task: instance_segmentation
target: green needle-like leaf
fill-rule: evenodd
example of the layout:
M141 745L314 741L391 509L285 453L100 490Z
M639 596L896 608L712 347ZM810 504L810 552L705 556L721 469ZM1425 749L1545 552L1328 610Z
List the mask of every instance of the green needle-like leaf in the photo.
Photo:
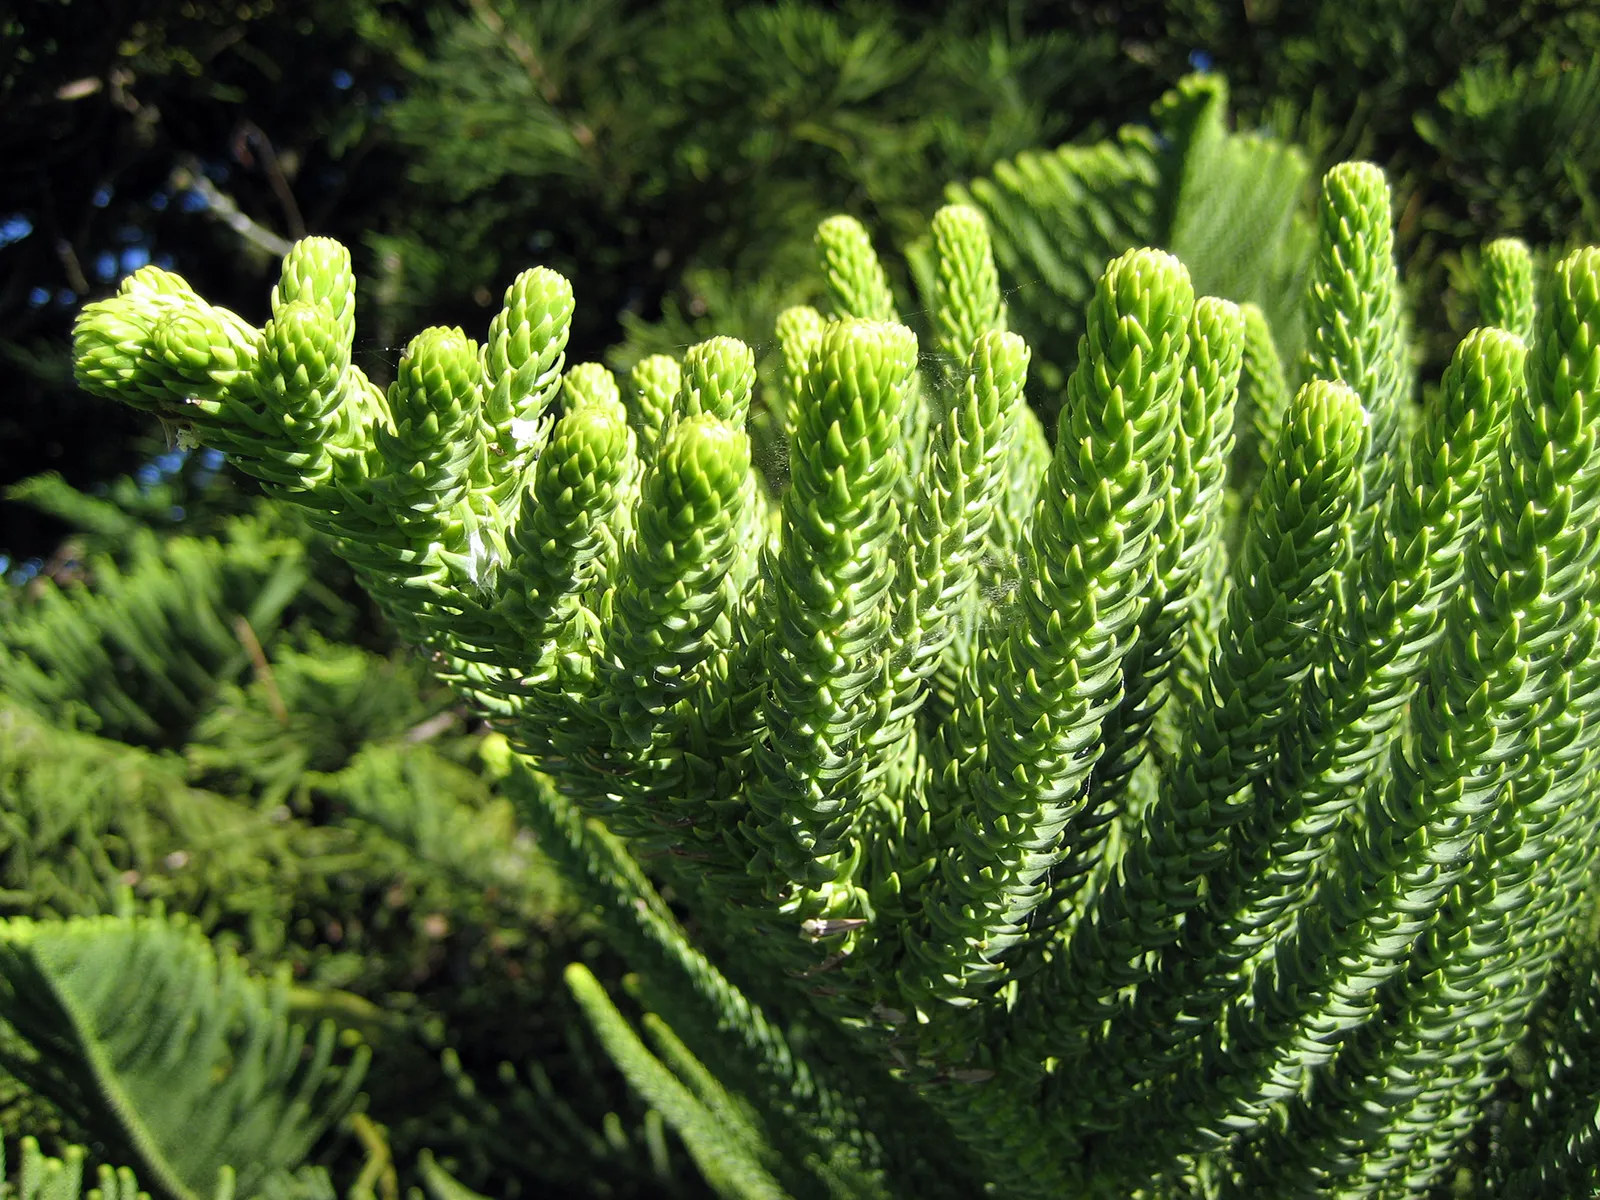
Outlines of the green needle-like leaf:
M1317 872L1357 797L1349 781L1373 776L1400 723L1426 654L1437 644L1444 607L1462 584L1462 549L1479 535L1477 497L1521 385L1524 351L1520 341L1498 330L1480 330L1461 345L1446 379L1441 404L1431 411L1414 440L1407 481L1392 494L1373 552L1356 565L1357 586L1344 636L1337 641L1347 657L1315 671L1302 694L1303 717L1285 733L1276 767L1258 796L1257 812L1235 834L1227 861L1209 873L1206 903L1190 915L1162 971L1140 990L1137 1007L1115 1024L1092 1058L1105 1079L1106 1114L1136 1100L1131 1084L1173 1070L1226 1003L1248 988L1254 969L1272 964L1274 944L1311 894ZM1161 1109L1136 1125L1145 1139L1168 1138L1174 1154L1181 1145L1182 1118Z
M1291 1114L1290 1137L1299 1132L1293 1171L1307 1180L1352 1174L1373 1182L1400 1175L1418 1190L1431 1185L1471 1127L1471 1116L1488 1098L1510 1047L1521 1038L1588 873L1597 813L1589 787L1600 744L1591 721L1600 708L1600 676L1595 657L1600 628L1595 577L1600 513L1600 251L1588 249L1566 258L1557 269L1529 363L1527 388L1516 406L1497 475L1486 490L1484 535L1468 561L1468 586L1456 599L1495 634L1509 626L1519 634L1513 668L1489 677L1495 758L1505 789L1444 906L1428 927L1383 1007L1385 1019L1363 1026L1340 1057L1320 1104L1302 1105Z
M221 1170L231 1165L245 1194L301 1162L319 1135L349 1107L366 1066L367 1051L339 1054L331 1022L311 1037L285 1016L285 993L247 976L237 960L219 956L194 929L159 917L102 917L46 925L13 918L0 929L0 1013L26 1046L9 1043L6 1069L58 1102L109 1144L117 1146L169 1194L187 1200L211 1195Z
M985 220L977 209L964 205L950 205L938 210L932 221L936 266L932 319L938 345L953 375L966 363L980 334L1005 329L1005 311Z
M550 425L545 414L558 389L564 365L564 353L574 307L572 287L564 277L543 267L521 272L505 292L503 306L491 322L482 353L484 437L491 452L489 462L496 485L496 496L502 504L542 445Z
M1053 1045L1078 1057L1095 1022L1115 1012L1120 989L1150 979L1158 962L1151 956L1176 940L1180 915L1190 913L1205 896L1207 875L1226 860L1231 830L1251 816L1255 804L1253 784L1267 771L1295 689L1312 664L1306 631L1316 629L1332 602L1332 578L1359 486L1357 471L1366 417L1354 393L1341 385L1317 381L1302 388L1277 439L1278 453L1251 510L1203 703L1191 715L1190 742L1112 878L1077 924L1049 977L1051 988L1043 997L1054 1030Z
M1118 698L1121 661L1132 639L1140 598L1150 585L1156 551L1153 535L1168 482L1194 298L1185 270L1170 255L1137 250L1110 264L1096 292L1083 359L1071 379L1055 453L1032 519L1018 621L991 636L962 681L933 819L947 858L924 900L932 927L924 957L933 996L969 1005L1000 979L1000 957L1025 937L1029 916L1049 895L1048 873L1061 861L1063 831L1081 814L1080 790L1096 760L1101 723Z
M1345 163L1330 170L1322 181L1318 212L1318 248L1312 269L1305 376L1346 383L1356 392L1369 416L1368 438L1363 457L1363 492L1355 524L1356 553L1365 551L1376 514L1399 475L1404 434L1408 426L1411 382L1397 268L1394 261L1390 192L1381 170L1368 163Z
M889 680L883 657L890 635L889 592L895 576L890 546L901 519L895 497L906 468L897 442L916 358L916 341L904 327L866 321L844 321L827 328L796 421L789 490L784 494L782 539L774 567L770 600L776 612L767 649L766 737L757 747L748 833L773 865L769 886L784 909L811 918L863 914L851 884L861 852L849 834L875 766L867 749L873 725L883 720Z
M1516 238L1501 238L1484 247L1479 296L1481 324L1503 328L1530 343L1534 337L1536 296L1533 258L1526 244Z
M684 358L680 413L686 417L708 412L733 428L742 430L747 419L755 376L754 355L744 343L732 338L718 337L691 347Z
M739 759L714 760L707 744L706 717L718 707L713 692L729 688L735 624L738 616L738 585L731 573L740 549L739 537L748 491L750 450L747 436L706 410L681 421L666 438L647 477L638 515L638 535L619 570L620 585L613 596L601 679L614 745L639 759L625 786L636 800L613 817L613 825L626 836L677 844L687 825L708 825L701 837L721 845L707 804L739 787Z
M838 317L893 323L899 319L885 273L873 248L867 230L853 217L839 215L827 219L819 225L816 238L830 295Z
M630 386L625 396L629 421L638 438L640 458L647 464L651 461L671 416L675 411L682 383L682 371L678 361L666 355L652 355L640 361L630 373Z

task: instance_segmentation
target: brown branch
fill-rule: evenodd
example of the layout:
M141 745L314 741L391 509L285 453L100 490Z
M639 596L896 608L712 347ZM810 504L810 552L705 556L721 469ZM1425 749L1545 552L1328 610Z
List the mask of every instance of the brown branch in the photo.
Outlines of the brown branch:
M430 740L454 726L460 718L460 714L453 710L445 710L419 723L406 732L403 739L410 744L419 744Z
M489 0L469 0L470 5L477 17L491 33L500 38L522 66L547 103L554 104L559 98L559 89L549 77L532 48L515 32L507 30L503 19Z
M84 274L75 249L71 241L61 236L56 243L57 253L67 277L69 286L81 295L85 295L92 290Z
M272 668L256 635L249 622L242 614L235 618L234 629L238 638L250 657L256 676L263 684L269 708L281 725L289 724L289 715L276 683Z
M237 126L234 141L234 155L246 166L252 165L248 146L253 143L260 152L263 166L273 191L284 213L292 238L297 240L306 236L306 226L272 143L265 133L253 121L243 120Z
M193 190L204 198L211 213L244 239L274 257L283 257L291 248L291 242L256 222L240 210L236 202L213 184L200 168L197 160L186 158L172 171L169 182L174 190Z

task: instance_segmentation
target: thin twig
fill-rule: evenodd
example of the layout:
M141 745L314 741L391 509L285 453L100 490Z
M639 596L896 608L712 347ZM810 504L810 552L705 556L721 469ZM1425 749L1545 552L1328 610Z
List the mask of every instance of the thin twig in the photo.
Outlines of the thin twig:
M460 714L455 711L447 709L417 724L406 732L403 739L410 744L420 744L430 740L449 729L460 719Z
M355 1185L351 1190L353 1194L379 1195L384 1200L398 1200L399 1193L397 1172L393 1164L392 1153L381 1128L364 1113L356 1113L349 1120L350 1129L366 1153L366 1160Z
M89 292L91 288L83 272L73 244L69 239L62 237L57 240L56 249L70 287L81 295Z
M176 190L193 190L204 198L211 213L248 242L275 257L283 257L291 248L291 242L256 222L240 210L236 202L213 184L200 168L197 160L186 158L173 171L170 177L170 186Z
M283 212L293 239L305 238L307 230L293 193L282 170L272 142L254 121L244 120L238 124L234 140L234 155L245 165L250 165L249 145L253 143L260 152L263 168Z
M235 617L234 626L237 637L250 656L256 676L263 684L269 708L281 725L289 724L289 715L277 685L271 666L255 633L249 622L242 614Z
M537 56L527 42L514 32L507 30L503 19L489 0L469 0L470 6L481 22L497 37L501 38L507 47L518 60L547 103L554 104L559 98L559 89L544 70Z

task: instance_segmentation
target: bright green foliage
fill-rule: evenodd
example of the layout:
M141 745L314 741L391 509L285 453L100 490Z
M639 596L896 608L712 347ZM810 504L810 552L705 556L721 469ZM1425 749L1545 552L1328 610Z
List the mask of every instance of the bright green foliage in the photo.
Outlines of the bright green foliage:
M1140 615L1136 639L1123 663L1123 690L1116 709L1108 713L1101 737L1105 749L1091 776L1084 813L1076 823L1077 860L1057 883L1059 892L1075 890L1079 874L1103 854L1112 822L1129 807L1126 794L1131 776L1147 755L1153 721L1166 705L1168 688L1194 633L1189 613L1206 594L1208 560L1221 560L1218 535L1222 524L1227 461L1244 340L1245 316L1231 303L1206 296L1197 303L1190 323L1190 360L1183 382L1170 483L1154 537L1157 547L1151 588Z
M1528 369L1526 391L1514 402L1499 466L1484 491L1484 535L1468 552L1465 586L1452 597L1447 627L1454 680L1430 679L1439 702L1440 734L1424 715L1414 776L1403 758L1394 764L1396 784L1422 799L1447 787L1461 799L1488 783L1496 790L1465 806L1464 831L1482 838L1458 849L1418 896L1417 912L1438 909L1392 987L1380 996L1380 1019L1353 1033L1327 1084L1346 1106L1310 1114L1289 1108L1295 1161L1251 1162L1251 1178L1300 1182L1354 1176L1375 1187L1394 1177L1425 1188L1449 1165L1449 1151L1467 1131L1467 1113L1491 1091L1509 1047L1522 1033L1558 946L1561 916L1571 911L1591 862L1588 788L1596 738L1587 718L1595 711L1594 523L1600 488L1594 389L1599 385L1600 253L1588 249L1559 264ZM1435 773L1430 735L1457 753L1433 752L1447 763L1482 738L1494 757L1469 780ZM1462 631L1481 632L1478 653L1456 641ZM1508 627L1517 631L1514 661L1506 648ZM1477 1012L1477 1020L1458 1023L1461 1006ZM1527 704L1539 723L1528 730Z
M640 1093L656 1108L682 1137L709 1184L720 1195L733 1200L780 1200L785 1194L760 1160L765 1145L744 1122L731 1122L711 1108L648 1050L610 1001L600 984L587 969L575 964L568 968L566 980L594 1025L608 1053Z
M562 417L533 469L531 482L522 495L521 517L507 538L508 555L498 607L500 615L518 633L533 640L570 619L573 594L580 592L582 582L600 568L596 560L609 548L605 532L621 499L629 467L627 426L616 414L598 406Z
M765 671L770 681L763 715L768 737L757 747L754 784L750 793L752 841L770 847L768 876L784 890L771 898L808 918L860 919L863 900L850 889L861 853L851 828L877 786L868 749L887 702L883 661L889 638L892 571L882 570L899 517L894 494L907 467L895 448L910 388L917 343L904 327L847 319L829 327L821 343L796 425L791 476L783 507L783 538L773 577L774 634L765 643Z
M1026 344L1018 336L991 329L979 334L970 352L965 381L933 436L927 485L909 520L906 568L895 580L898 597L892 637L896 714L904 720L922 699L928 721L950 711L963 669L978 650L977 622L991 614L984 591L985 571L997 571L1013 559L1021 506L1010 493L1007 468L1019 458L1028 411L1022 397L1028 359Z
M743 627L735 568L748 504L749 450L745 434L707 410L676 422L659 451L640 501L636 539L621 563L622 585L612 598L614 621L607 658L599 666L607 690L606 711L617 747L634 747L636 765L617 785L654 806L674 805L686 826L707 824L707 806L723 794L737 765L717 752L718 726L732 719L735 630ZM661 822L625 812L626 831L642 838L662 838Z
M938 941L970 947L962 956L938 955L940 998L971 1000L995 975L996 960L1021 939L1029 916L1049 893L1043 878L1064 861L1073 874L1077 793L1088 780L1106 711L1116 700L1119 665L1138 617L1138 600L1150 590L1156 546L1151 536L1170 482L1172 450L1194 301L1186 272L1171 256L1135 251L1109 266L1091 308L1086 353L1070 383L1057 445L1031 524L1020 618L1006 625L1004 641L983 646L958 695L935 819L938 839L955 848L944 876L948 894L934 881L928 910L936 914Z
M899 319L886 275L865 228L854 218L841 215L825 219L817 229L816 244L828 294L835 317L897 324ZM925 447L929 415L920 389L913 388L899 405L903 430L902 444L909 480L918 472ZM979 260L990 257L986 237L975 247L968 247L968 254Z
M1361 470L1362 491L1354 524L1353 554L1363 556L1370 541L1372 520L1395 480L1402 436L1409 418L1405 336L1401 323L1399 279L1393 257L1389 191L1381 171L1369 164L1353 163L1334 168L1325 179L1320 199L1317 254L1312 269L1308 301L1309 327L1303 366L1304 376L1341 381L1353 389L1367 412L1367 433Z
M825 321L817 310L808 306L796 306L784 310L777 318L775 331L783 358L781 399L779 408L785 439L792 435L794 415L813 358L819 346Z
M770 383L743 344L724 337L640 366L625 390L601 367L575 366L532 420L553 422L532 468L506 489L490 467L489 359L456 329L418 334L366 439L347 447L376 490L323 484L313 455L286 481L272 420L248 424L235 394L262 397L252 333L155 275L84 312L78 346L85 386L175 412L179 387L273 493L311 508L388 614L506 740L493 742L518 807L635 959L654 1054L584 970L567 977L598 1035L725 1195L1425 1195L1497 1115L1493 1100L1567 937L1597 830L1593 793L1600 410L1600 250L1572 253L1551 273L1531 341L1488 327L1465 339L1427 412L1414 413L1383 176L1368 165L1340 166L1324 180L1312 239L1287 199L1303 169L1291 154L1222 130L1219 89L1204 81L1182 88L1159 110L1178 150L1133 130L1115 148L1040 156L971 195L1004 235L995 254L972 206L941 211L924 259L931 337L919 344L861 225L833 217L816 239L835 314L788 310ZM1083 335L1036 383L1060 418L1052 447L1020 398L1036 357L1003 321ZM1264 156L1268 178L1251 193L1252 254L1213 257L1232 179ZM1043 257L1064 243L1041 214L1095 228L1095 206L1114 193L1126 218L1073 265ZM1052 305L1002 302L993 261L1019 263L1022 244L1052 282ZM1301 339L1274 322L1302 269L1311 281ZM747 431L786 440L788 475L757 468ZM300 286L321 312L320 344L337 342L339 289ZM1117 243L1123 238L1194 247L1194 273L1169 252ZM514 292L490 328L532 328ZM651 875L694 917L694 945ZM1256 438L1231 480L1236 424ZM557 362L555 325L525 361ZM1084 310L1045 321L1080 282Z
M628 424L637 432L641 457L648 461L653 456L672 411L681 386L681 368L676 359L666 355L652 355L637 362L630 373L625 402L628 406Z
M957 204L940 209L932 224L937 275L934 289L932 322L935 328L938 347L949 360L952 371L969 358L978 335L1005 328L1005 311L984 217L975 209Z
M835 216L822 222L817 231L817 243L830 297L834 308L842 316L886 322L897 322L898 316L885 273L872 248L869 235L859 221L845 216Z
M499 477L514 482L540 446L549 424L541 419L559 384L563 353L574 304L571 286L562 276L543 268L521 273L505 293L503 307L492 322L483 348L484 408L492 466Z
M1096 1015L1112 1015L1120 990L1152 978L1159 953L1178 937L1178 920L1202 902L1212 875L1226 859L1237 828L1255 809L1253 785L1269 768L1283 724L1293 712L1291 696L1310 665L1294 648L1330 605L1333 567L1356 495L1363 413L1352 391L1316 380L1297 395L1278 441L1279 453L1252 506L1202 700L1190 713L1189 739L1120 865L1087 918L1077 923L1051 977L1054 989L1048 1001L1057 1046L1067 1048L1093 1027Z
M707 413L740 430L746 422L755 375L754 357L749 348L735 338L713 338L686 351L682 389L682 416L687 417Z
M1334 833L1357 799L1350 783L1381 760L1404 715L1401 707L1426 649L1438 644L1441 608L1461 583L1461 548L1478 531L1477 495L1520 381L1523 352L1520 342L1499 330L1481 330L1463 343L1445 385L1443 400L1413 441L1408 485L1391 493L1382 534L1372 554L1358 564L1356 581L1385 579L1383 589L1360 589L1338 636L1354 653L1312 674L1303 687L1298 723L1280 735L1279 757L1260 799L1259 816L1232 844L1229 860L1209 872L1207 904L1189 916L1181 933L1177 958L1139 994L1140 1015L1096 1054L1109 1076L1129 1080L1147 1077L1157 1063L1174 1066L1186 1040L1176 1027L1179 1014L1210 1019L1243 984L1234 973L1260 960L1261 951L1286 936L1287 923L1311 896L1307 885L1326 865Z
M1392 582L1376 612L1355 608L1347 645L1371 648L1324 674L1314 672L1306 693L1306 719L1280 760L1272 794L1282 798L1235 842L1234 858L1215 872L1210 904L1184 928L1172 972L1141 994L1141 1037L1170 1048L1158 1061L1176 1074L1153 1090L1150 1124L1137 1126L1139 1136L1190 1140L1195 1147L1240 1125L1240 1113L1264 1113L1330 1055L1326 1043L1347 1028L1352 1012L1371 1012L1370 988L1392 974L1410 946L1400 931L1414 929L1443 894L1442 867L1463 868L1459 857L1441 860L1440 839L1483 811L1486 784L1456 776L1459 765L1438 763L1432 740L1450 736L1418 724L1417 762L1438 773L1433 783L1399 774L1403 762L1393 762L1388 779L1368 766L1401 716L1392 706L1418 672L1415 654L1438 639L1428 631L1460 590L1459 543L1449 535L1459 515L1461 486L1484 474L1489 447L1519 390L1521 344L1499 331L1486 331L1462 348L1439 424L1420 435L1411 465L1438 473L1426 484L1392 493L1394 522L1385 545L1410 551L1374 563ZM1438 558L1419 561L1413 556L1430 545L1426 511L1404 515L1408 496L1437 501ZM1172 1033L1177 1013L1213 1022L1226 997L1224 1024L1199 1032L1199 1048ZM1351 835L1331 837L1354 800L1349 788L1365 777L1366 795ZM1148 1074L1124 1044L1113 1059L1135 1079ZM1377 912L1376 889L1390 889L1405 902L1398 912ZM1460 681L1464 665L1435 653L1430 667ZM1229 974L1255 968L1250 996ZM1380 631L1372 622L1385 614L1400 624ZM1298 926L1284 925L1296 908L1304 908ZM1452 442L1466 451L1451 463Z
M1494 232L1516 233L1537 245L1596 239L1596 209L1584 183L1597 173L1588 65L1599 42L1589 5L1466 1L1441 16L1435 6L1320 1L1275 9L1199 0L1159 6L1055 8L1030 0L999 13L986 3L862 5L543 0L538 4L411 0L318 5L315 17L274 7L120 15L117 32L79 46L71 33L95 0L19 13L24 34L55 48L34 62L16 54L9 128L53 168L23 179L16 202L38 229L53 211L86 270L133 225L218 292L207 297L245 312L267 290L259 250L223 226L220 213L156 214L144 205L145 183L165 175L182 115L216 103L248 110L275 143L360 169L360 180L305 211L313 226L360 247L366 329L387 347L405 342L397 333L467 311L480 281L506 282L534 248L583 284L579 343L588 358L664 295L672 323L640 341L659 351L723 331L762 343L780 307L817 298L804 251L819 216L848 209L890 246L921 236L945 181L991 174L995 161L1137 119L1203 50L1230 81L1239 130L1271 129L1310 146L1313 163L1358 154L1388 165L1407 218L1400 245L1423 328L1432 327L1428 380L1435 380L1464 324L1444 344L1438 312L1455 251ZM65 286L70 269L43 234L10 248L16 278L2 322L27 398L74 436L32 436L31 444L124 442L128 416L105 436L76 437L92 424L55 363L70 316L60 305L29 305L29 288ZM142 109L130 113L108 90L61 110L72 138L28 116L65 80L104 77L114 61L140 78ZM291 237L297 232L271 171L244 169L221 185L251 216ZM284 165L303 205L322 188ZM355 74L350 93L322 86L337 65ZM747 303L727 303L732 281L757 282ZM365 103L387 82L401 94L399 104ZM89 203L102 182L115 193L104 208ZM50 149L68 144L97 150L56 158ZM226 100L210 90L226 76Z
M1244 319L1244 337L1236 427L1235 457L1230 473L1243 501L1248 501L1272 455L1275 441L1291 396L1286 374L1266 315L1258 305L1248 303L1241 306Z
M1536 306L1534 266L1532 256L1527 246L1517 239L1503 238L1490 243L1484 250L1479 305L1482 324L1506 329L1527 341L1533 338Z

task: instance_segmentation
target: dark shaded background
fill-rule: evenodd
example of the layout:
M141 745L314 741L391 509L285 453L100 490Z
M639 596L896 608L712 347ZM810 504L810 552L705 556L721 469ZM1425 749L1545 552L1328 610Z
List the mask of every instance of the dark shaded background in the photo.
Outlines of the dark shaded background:
M1463 286L1477 241L1505 232L1557 246L1600 236L1597 206L1600 15L1588 2L1277 3L954 4L932 17L913 4L513 3L509 0L258 0L231 4L143 0L22 0L0 19L0 486L49 469L86 488L144 467L146 480L186 469L147 420L75 391L67 352L74 313L145 261L179 270L206 296L258 321L283 239L323 232L352 245L364 285L358 358L381 381L410 332L434 322L480 330L513 273L537 260L570 274L580 295L571 359L593 358L664 313L681 323L716 322L763 286L810 270L806 249L816 218L841 209L861 215L889 242L920 233L948 180L969 178L1022 149L1106 131L1143 115L1160 92L1197 66L1227 75L1240 121L1299 139L1321 163L1362 155L1385 164L1397 189L1400 255L1415 302L1423 356L1436 363L1471 317ZM0 548L9 569L49 554L62 529L29 507L0 502Z

